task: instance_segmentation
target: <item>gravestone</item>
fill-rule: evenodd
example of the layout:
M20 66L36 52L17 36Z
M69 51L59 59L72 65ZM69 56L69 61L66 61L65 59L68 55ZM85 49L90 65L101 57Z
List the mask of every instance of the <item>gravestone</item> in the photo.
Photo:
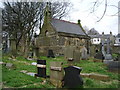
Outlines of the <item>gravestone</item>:
M94 58L104 60L104 54L105 56L104 47L104 43L101 43L100 46L100 51L96 50L96 54L95 54Z
M88 58L87 49L84 47L80 49L81 55L81 59L86 60Z
M49 58L50 57L55 58L53 51L54 50L48 50L48 54L47 57Z
M107 50L105 56L105 60L112 60L112 56L110 50L110 38L107 38Z
M74 53L75 47L71 46L66 46L65 49L65 57L66 59L70 58L74 58Z
M14 68L14 65L11 63L6 63L6 68L10 68L8 69Z
M61 86L62 88L62 83L64 72L63 74L62 62L50 62L50 82L55 86L60 88Z
M33 52L31 50L28 54L28 58L26 59L30 60L33 60Z
M34 59L38 59L39 55L39 48L38 47L34 47L33 50L33 57Z
M80 73L82 69L79 67L74 66L70 66L65 68L64 67L65 72L64 81L64 86L68 88L77 88L83 85L83 81L81 77L80 78Z
M46 78L46 60L37 60L37 72L36 76Z
M70 46L66 46L65 49L65 53L64 51L65 55L65 59L68 60L70 58L74 59L73 60L73 62L79 62L80 60L80 55L81 57L80 51L78 47Z
M103 60L105 61L103 63L107 65L109 71L117 72L120 73L120 61L107 60Z
M79 48L76 48L74 52L74 56L73 59L74 57L74 62L79 62L80 60L81 54Z

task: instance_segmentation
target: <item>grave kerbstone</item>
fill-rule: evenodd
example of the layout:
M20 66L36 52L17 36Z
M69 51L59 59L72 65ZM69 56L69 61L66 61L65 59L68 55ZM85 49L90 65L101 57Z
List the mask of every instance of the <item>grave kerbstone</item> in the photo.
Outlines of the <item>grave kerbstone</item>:
M64 81L64 86L68 88L77 88L83 85L83 81L81 77L80 78L80 73L82 69L79 67L74 66L70 66L65 68L64 67L65 72Z
M63 74L62 62L50 62L50 82L55 86L61 88L63 83L62 83L64 72Z

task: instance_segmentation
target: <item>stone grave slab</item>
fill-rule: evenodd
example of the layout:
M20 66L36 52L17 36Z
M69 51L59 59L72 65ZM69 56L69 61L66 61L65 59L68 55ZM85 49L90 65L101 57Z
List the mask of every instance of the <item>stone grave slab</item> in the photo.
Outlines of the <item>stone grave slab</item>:
M50 82L55 86L60 88L61 86L62 88L62 83L64 72L63 74L62 62L50 62Z

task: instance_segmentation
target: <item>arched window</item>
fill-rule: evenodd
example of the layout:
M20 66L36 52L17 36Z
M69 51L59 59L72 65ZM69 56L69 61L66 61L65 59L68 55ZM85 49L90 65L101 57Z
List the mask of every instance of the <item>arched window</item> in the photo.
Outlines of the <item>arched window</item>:
M47 29L45 32L45 36L48 36L49 33Z

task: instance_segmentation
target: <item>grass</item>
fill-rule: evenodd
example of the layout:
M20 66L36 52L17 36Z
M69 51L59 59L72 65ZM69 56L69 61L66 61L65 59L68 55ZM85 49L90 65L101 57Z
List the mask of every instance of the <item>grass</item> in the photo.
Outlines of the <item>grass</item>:
M8 88L12 87L23 88L21 87L28 88L54 88L56 87L52 85L49 81L49 79L48 78L45 84L42 84L42 82L46 79L42 78L36 78L20 72L22 70L27 70L27 71L36 73L37 71L37 70L36 66L31 65L32 62L37 62L35 61L30 61L26 59L21 56L17 57L16 60L12 61L14 60L9 60L9 56L5 55L4 57L3 55L3 62L9 63L13 63L15 68L11 69L7 69L3 64L2 69L2 71L3 77L2 77L4 85L4 87L8 87ZM73 64L79 67L82 67L82 69L81 73L96 73L100 74L107 75L111 78L110 79L109 81L101 81L88 78L83 78L84 82L84 86L82 87L87 88L118 88L118 80L120 80L120 75L115 73L109 72L108 72L107 68L103 63L99 62L93 62L91 58L90 60L81 60L80 62L76 63ZM40 59L42 60L46 60L47 62L47 75L50 75L50 72L49 67L50 69L49 63L52 61L58 61L63 62L63 67L66 67L67 61L63 58L65 57L50 58L44 57L46 56L41 56Z

